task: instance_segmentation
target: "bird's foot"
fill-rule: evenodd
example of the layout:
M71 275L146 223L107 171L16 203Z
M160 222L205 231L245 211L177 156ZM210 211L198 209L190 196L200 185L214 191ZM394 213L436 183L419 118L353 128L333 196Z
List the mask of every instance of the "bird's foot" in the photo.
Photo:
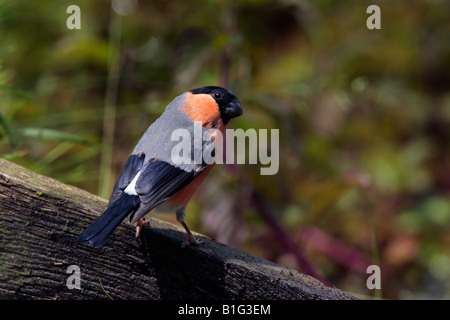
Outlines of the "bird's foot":
M142 230L145 225L149 225L149 221L144 218L146 217L142 217L140 220L135 223L136 227L136 238L139 238Z
M182 243L182 248L184 248L190 245L199 245L204 243L204 241L202 240L196 239L191 233L190 235L189 233L188 238L185 242Z

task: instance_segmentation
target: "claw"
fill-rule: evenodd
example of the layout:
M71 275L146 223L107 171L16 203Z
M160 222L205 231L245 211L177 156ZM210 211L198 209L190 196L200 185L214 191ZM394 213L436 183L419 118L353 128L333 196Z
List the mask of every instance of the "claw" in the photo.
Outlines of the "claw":
M203 240L199 240L194 237L190 230L184 222L181 222L181 223L185 230L188 236L188 239L184 242L182 244L182 248L185 248L186 246L193 245L199 245L204 243L204 241Z
M199 245L204 243L204 241L202 240L197 239L191 234L190 234L185 242L182 243L182 248L184 248L190 245Z
M149 225L149 221L144 218L146 217L142 217L139 221L137 221L135 225L136 225L136 238L139 238L140 236L140 234L143 228L143 226L148 225Z

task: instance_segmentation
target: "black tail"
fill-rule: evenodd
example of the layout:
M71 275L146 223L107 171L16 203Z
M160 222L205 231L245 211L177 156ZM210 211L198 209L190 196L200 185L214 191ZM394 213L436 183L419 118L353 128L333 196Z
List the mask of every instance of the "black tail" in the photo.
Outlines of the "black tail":
M101 246L105 244L111 234L127 215L138 208L140 203L139 196L135 195L130 195L123 193L111 204L110 204L106 211L78 236L77 242L88 242L96 246Z

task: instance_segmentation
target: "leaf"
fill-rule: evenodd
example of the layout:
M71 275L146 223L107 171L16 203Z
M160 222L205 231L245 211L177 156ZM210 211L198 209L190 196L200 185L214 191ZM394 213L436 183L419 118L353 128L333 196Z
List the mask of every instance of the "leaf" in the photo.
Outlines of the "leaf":
M37 138L42 140L65 141L87 145L91 145L92 143L81 137L68 133L57 130L44 128L34 128L33 127L29 128L15 129L15 134L17 134L26 137Z
M22 97L29 98L30 96L30 95L27 91L13 87L2 85L0 85L0 90L2 90L11 93L15 94Z
M2 158L9 161L13 161L13 160L22 158L25 154L25 152L23 151L19 151L17 152L13 152L1 155L0 158Z

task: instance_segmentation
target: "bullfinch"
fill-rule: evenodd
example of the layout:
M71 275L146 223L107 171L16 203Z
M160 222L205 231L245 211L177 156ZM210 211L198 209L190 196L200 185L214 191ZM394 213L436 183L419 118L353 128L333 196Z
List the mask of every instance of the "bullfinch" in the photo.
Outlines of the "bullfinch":
M87 242L93 245L100 246L104 245L117 226L130 214L130 223L136 223L138 236L143 225L148 224L144 217L147 213L156 208L166 212L174 212L178 221L184 228L189 237L183 244L183 246L200 243L192 234L185 222L185 209L192 196L213 167L215 161L205 161L203 156L205 149L209 148L209 154L214 155L214 130L220 130L222 134L230 120L243 114L243 110L237 97L227 89L216 86L206 86L188 91L176 97L166 108L159 118L150 125L138 142L127 161L114 187L106 211L100 216L78 236L77 242ZM184 133L190 143L187 152L179 152L180 134L173 136L173 132ZM202 136L200 142L194 135L200 128Z

